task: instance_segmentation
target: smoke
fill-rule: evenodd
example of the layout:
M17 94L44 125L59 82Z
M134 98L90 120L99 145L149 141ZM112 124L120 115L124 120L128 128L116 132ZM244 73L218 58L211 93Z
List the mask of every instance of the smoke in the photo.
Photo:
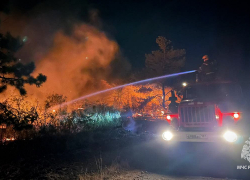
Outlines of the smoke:
M35 4L30 10L25 8L11 11L11 14L1 16L0 32L4 33L8 31L15 36L20 36L25 43L18 53L17 51L16 57L24 63L34 61L36 65L36 69L33 74L35 77L38 73L42 73L47 76L47 81L39 88L32 86L26 85L28 98L30 95L44 102L45 98L50 94L55 93L62 94L67 96L67 100L71 100L100 89L105 89L103 81L109 81L106 84L119 81L120 77L125 77L130 69L130 65L127 60L121 54L118 44L107 36L107 33L102 31L102 25L104 24L100 18L98 10L91 8L87 9L87 5L83 11L83 2L76 0L67 6L59 1L45 1L39 4ZM9 94L13 90L8 86L8 91L4 95ZM88 17L79 18L84 14Z
M31 87L28 88L28 93L31 93L35 91L37 96L41 96L44 92L49 93L55 92L61 94L66 95L69 99L73 99L89 92L103 88L101 82L106 77L110 74L110 63L114 60L118 50L118 45L115 41L109 40L105 34L94 27L84 24L82 25L76 25L73 29L71 35L67 35L62 31L57 32L55 35L53 45L48 53L37 63L37 67L34 74L42 73L47 76L47 82L43 86L38 89Z

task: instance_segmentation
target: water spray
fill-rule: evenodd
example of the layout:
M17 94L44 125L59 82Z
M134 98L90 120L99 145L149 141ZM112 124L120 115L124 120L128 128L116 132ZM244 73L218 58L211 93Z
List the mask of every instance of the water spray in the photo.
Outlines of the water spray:
M81 100L97 95L108 92L109 91L110 91L122 88L127 86L139 84L152 81L166 78L177 76L185 74L187 74L195 72L197 70L191 70L193 71L189 71L177 73L165 75L152 78L147 79L134 82L122 85L121 85L107 89L92 93L81 97L68 102L63 103L60 105L55 106L50 109L58 109L56 108L64 106L70 104L71 104L80 100Z

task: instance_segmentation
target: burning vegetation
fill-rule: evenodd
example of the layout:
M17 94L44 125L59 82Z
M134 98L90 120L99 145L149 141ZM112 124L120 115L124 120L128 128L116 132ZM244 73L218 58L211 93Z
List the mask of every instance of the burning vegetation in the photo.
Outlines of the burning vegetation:
M185 60L185 50L174 50L170 41L163 37L157 37L156 42L161 49L146 55L146 69L140 72L138 77L130 71L130 65L120 52L117 42L111 39L97 26L92 23L87 24L77 22L72 25L68 29L62 26L56 28L49 25L50 19L49 12L45 15L38 14L34 19L29 15L20 18L19 21L27 27L16 33L16 27L12 26L8 26L8 22L16 21L16 14L8 17L9 21L4 22L6 26L0 30L4 34L7 30L23 38L14 38L10 34L4 35L0 34L1 40L1 78L2 80L0 89L1 95L1 118L0 122L1 126L1 139L24 139L31 138L44 133L61 133L68 132L72 133L90 129L108 126L120 126L123 114L132 113L131 117L137 113L144 114L148 114L155 117L163 115L166 110L164 105L169 106L164 96L168 97L171 87L167 86L165 80L157 83L134 85L127 86L69 104L65 103L97 91L111 88L123 83L144 78L164 75L171 72L178 72ZM165 62L166 68L155 74L155 67ZM51 27L53 31L47 31ZM32 85L40 86L38 88ZM6 61L10 58L10 62Z

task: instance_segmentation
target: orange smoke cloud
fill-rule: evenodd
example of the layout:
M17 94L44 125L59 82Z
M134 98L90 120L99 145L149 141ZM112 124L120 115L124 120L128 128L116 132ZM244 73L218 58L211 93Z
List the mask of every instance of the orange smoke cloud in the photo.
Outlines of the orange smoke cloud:
M118 50L118 46L116 42L109 39L107 37L104 33L91 26L85 24L75 26L71 35L65 35L61 30L55 34L53 45L46 55L36 63L36 68L34 75L41 73L45 74L47 77L47 81L39 88L28 86L27 89L28 95L32 94L43 100L47 97L48 94L55 93L62 94L68 97L68 100L71 100L93 91L104 88L99 82L109 75L110 69L109 65L113 61Z

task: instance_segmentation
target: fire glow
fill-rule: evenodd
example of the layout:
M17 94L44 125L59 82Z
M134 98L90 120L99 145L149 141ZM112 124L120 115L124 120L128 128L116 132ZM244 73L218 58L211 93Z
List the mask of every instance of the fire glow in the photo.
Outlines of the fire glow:
M48 94L56 93L65 95L67 99L72 100L87 93L91 93L95 90L103 87L101 81L107 79L110 74L110 64L113 62L119 51L119 45L114 41L109 39L104 33L89 25L84 24L82 25L76 25L70 35L66 34L62 31L58 31L53 38L53 45L47 51L42 58L36 61L36 68L34 75L41 73L45 74L47 77L47 81L39 88L31 86L27 87L28 94L34 94L40 101L44 101Z
M152 81L166 78L182 75L195 72L195 70L191 70L193 71L189 71L177 73L165 75L157 77L147 79L134 82L122 85L121 85L107 89L100 91L89 94L73 100L65 103L61 104L61 106L69 105L70 104L78 101L81 100L97 95L108 92L109 91L110 91L122 88L127 86L139 84ZM56 109L59 107L56 106L52 108Z

